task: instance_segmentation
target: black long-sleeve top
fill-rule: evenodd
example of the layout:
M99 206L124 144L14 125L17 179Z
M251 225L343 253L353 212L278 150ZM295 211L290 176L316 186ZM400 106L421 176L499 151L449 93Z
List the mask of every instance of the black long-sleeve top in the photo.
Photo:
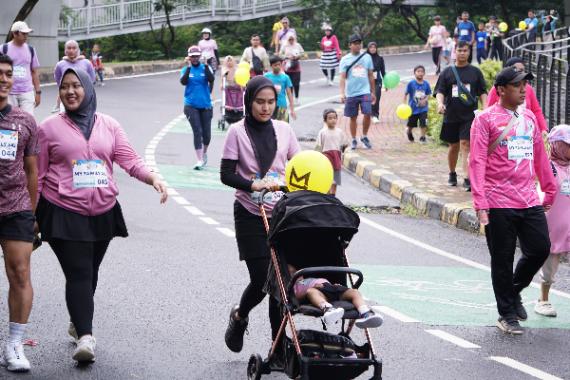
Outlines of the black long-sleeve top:
M237 160L221 159L220 174L221 182L226 185L236 189L241 190L248 192L252 192L251 188L253 181L245 178L240 175L236 172L238 162Z

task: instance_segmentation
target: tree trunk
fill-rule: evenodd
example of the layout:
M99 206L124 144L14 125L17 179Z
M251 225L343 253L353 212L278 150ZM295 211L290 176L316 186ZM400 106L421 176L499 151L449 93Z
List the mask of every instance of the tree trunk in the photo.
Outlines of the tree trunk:
M26 1L19 11L15 18L13 22L20 21L24 21L29 15L32 11L35 6L39 1L40 0L26 0ZM8 31L6 38L6 42L8 42L12 39L12 35L11 31Z

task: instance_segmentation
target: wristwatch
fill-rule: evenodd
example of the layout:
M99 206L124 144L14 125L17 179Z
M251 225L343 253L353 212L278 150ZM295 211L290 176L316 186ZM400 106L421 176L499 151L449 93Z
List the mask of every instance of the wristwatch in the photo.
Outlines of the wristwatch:
M43 92L40 90L36 90L35 92L36 94L40 94Z

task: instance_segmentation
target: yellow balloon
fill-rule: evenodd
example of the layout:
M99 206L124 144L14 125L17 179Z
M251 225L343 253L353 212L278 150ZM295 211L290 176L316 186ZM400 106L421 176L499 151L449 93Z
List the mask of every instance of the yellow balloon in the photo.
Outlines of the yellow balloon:
M286 183L289 191L309 190L326 194L328 193L333 182L333 168L331 163L325 155L319 152L311 150L306 150L295 155L287 164L285 173L286 177Z
M525 22L526 21L520 21L518 25L518 28L521 30L526 30L527 26Z
M404 120L408 119L412 114L412 108L407 104L401 104L397 107L396 112L397 116L401 119Z
M506 22L502 22L499 24L499 28L500 32L504 32L503 33L507 31L508 29L508 24Z
M246 61L242 61L238 64L238 68L242 68L248 71L249 71L251 67L249 63Z
M234 76L235 82L239 85L243 87L245 87L250 78L250 71L243 68L238 68Z

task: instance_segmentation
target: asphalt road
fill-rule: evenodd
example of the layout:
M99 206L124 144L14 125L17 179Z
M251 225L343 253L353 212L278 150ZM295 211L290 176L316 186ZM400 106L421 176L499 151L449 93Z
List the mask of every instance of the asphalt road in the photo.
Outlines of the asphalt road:
M35 299L27 337L37 340L38 346L25 348L33 367L30 373L16 376L0 370L0 378L49 379L246 379L246 364L251 353L267 353L270 343L266 301L252 312L243 352L232 354L222 342L229 310L249 281L244 263L239 262L233 231L233 192L219 183L218 166L224 134L215 127L208 170L197 172L190 169L194 161L191 135L187 122L179 117L182 112L182 90L175 73L109 81L105 87L97 89L99 111L112 115L123 125L137 151L158 169L170 186L171 198L165 206L159 205L157 194L149 187L135 181L117 169L120 197L130 234L129 238L114 240L102 265L96 299L94 333L97 338L97 363L87 367L77 367L71 359L72 345L66 335L68 316L64 299L64 278L53 252L45 245L33 254L32 268ZM384 379L547 379L570 378L568 354L570 347L570 290L567 267L562 268L556 289L560 290L552 299L560 314L556 319L539 318L531 311L539 292L531 287L523 294L529 312L528 331L521 337L504 336L494 325L497 316L490 281L488 252L483 238L431 220L393 212L396 202L345 172L338 196L348 204L382 211L378 213L361 213L362 225L347 252L353 266L364 271L363 295L383 308L386 323L372 333L376 348L384 363ZM340 105L333 103L339 89L324 85L316 62L303 63L303 81L299 119L292 124L298 137L311 138L321 126L320 115L324 107ZM386 57L388 70L397 69L403 77L411 74L413 65L424 62L432 72L428 53ZM39 120L48 115L55 99L55 87L47 87L37 116ZM300 327L320 328L319 320L299 317ZM0 276L0 287L7 289L6 276ZM276 374L262 378L283 380L285 376ZM2 296L0 308L6 314L7 306ZM362 342L362 334L356 331L355 338ZM1 329L0 338L5 338L6 329Z

